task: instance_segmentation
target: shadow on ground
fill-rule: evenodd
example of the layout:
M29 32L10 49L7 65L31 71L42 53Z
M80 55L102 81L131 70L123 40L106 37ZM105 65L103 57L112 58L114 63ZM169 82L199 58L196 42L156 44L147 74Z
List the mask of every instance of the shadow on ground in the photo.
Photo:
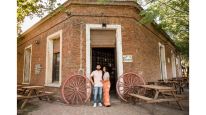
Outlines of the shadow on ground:
M121 114L130 115L189 115L189 100L185 100L180 102L183 104L184 111L180 110L178 105L174 102L166 103L153 104L137 103L136 105L129 103L120 102L120 100L113 96L111 98L111 102L112 106L110 107L99 107L93 108L92 106L92 102L88 103L84 105L74 105L76 106L67 105L61 102L52 102L40 101L37 99L32 100L28 103L27 104L23 110L20 110L19 104L18 106L18 114L16 115L123 115ZM185 93L188 97L189 95L189 90L185 90L184 94Z

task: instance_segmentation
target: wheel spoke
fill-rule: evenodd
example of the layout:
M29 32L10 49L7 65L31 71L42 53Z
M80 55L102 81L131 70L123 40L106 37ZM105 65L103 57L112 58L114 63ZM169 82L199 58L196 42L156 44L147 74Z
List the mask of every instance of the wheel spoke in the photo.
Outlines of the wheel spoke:
M85 85L80 85L79 88L83 88L87 86Z
M72 81L68 83L70 83L70 86L75 87L74 81L73 83Z
M66 98L68 102L71 102L71 100L74 95L72 92L71 95L67 98Z
M72 102L74 105L75 102L76 94L74 94L74 98L72 98Z
M123 94L125 94L131 89L126 89L128 90L124 90Z
M81 86L85 81L84 80L80 80L80 82L78 82L78 85Z
M78 92L77 92L80 100L83 104L83 99L82 95Z
M144 83L143 79L139 76L135 74L131 73L125 73L127 74L123 74L122 77L121 75L117 82L116 89L120 98L125 101L128 102L129 95L126 94L131 93L143 92L140 88L136 88L136 86L138 86L144 84ZM123 81L119 80L122 79L123 79Z

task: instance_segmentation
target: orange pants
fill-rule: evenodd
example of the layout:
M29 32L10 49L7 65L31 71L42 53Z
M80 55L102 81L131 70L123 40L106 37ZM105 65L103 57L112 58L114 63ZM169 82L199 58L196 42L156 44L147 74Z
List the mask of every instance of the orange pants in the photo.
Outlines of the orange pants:
M110 106L110 97L109 93L110 89L110 81L108 80L104 80L103 83L103 102L105 106Z

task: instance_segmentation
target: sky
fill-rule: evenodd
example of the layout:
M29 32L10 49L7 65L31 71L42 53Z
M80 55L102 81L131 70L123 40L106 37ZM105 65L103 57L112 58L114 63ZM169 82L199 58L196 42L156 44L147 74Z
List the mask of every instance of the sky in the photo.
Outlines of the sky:
M27 17L24 19L24 23L22 25L22 32L24 32L35 24L41 19L47 15L46 13L44 16L40 18L41 17L33 16L33 18ZM57 3L61 3L62 4L66 1L68 0L57 0ZM49 0L43 0L45 2Z

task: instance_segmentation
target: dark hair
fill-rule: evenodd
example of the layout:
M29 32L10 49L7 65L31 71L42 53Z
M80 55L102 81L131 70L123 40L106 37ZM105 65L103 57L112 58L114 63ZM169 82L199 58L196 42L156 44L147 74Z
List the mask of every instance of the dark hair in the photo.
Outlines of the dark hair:
M101 66L100 64L96 64L96 68L98 65Z
M104 65L102 69L105 67L106 71L108 71L108 68L105 66Z

